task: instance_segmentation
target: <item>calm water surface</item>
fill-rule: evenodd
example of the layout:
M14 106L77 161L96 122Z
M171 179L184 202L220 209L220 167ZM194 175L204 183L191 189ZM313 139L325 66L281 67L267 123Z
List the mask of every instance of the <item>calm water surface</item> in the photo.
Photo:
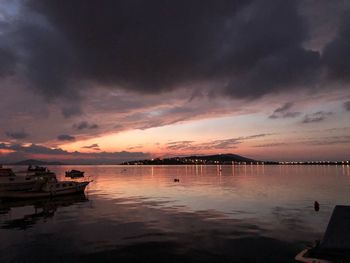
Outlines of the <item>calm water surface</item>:
M320 239L326 227L333 208L337 204L350 204L350 166L243 166L200 166L51 166L50 169L54 171L62 178L64 171L72 168L84 170L87 176L94 180L89 186L85 194L48 200L40 200L20 202L0 202L0 262L161 262L292 262L296 253L315 240ZM318 213L313 210L313 203L316 199L322 207ZM180 182L175 183L173 178L179 178Z

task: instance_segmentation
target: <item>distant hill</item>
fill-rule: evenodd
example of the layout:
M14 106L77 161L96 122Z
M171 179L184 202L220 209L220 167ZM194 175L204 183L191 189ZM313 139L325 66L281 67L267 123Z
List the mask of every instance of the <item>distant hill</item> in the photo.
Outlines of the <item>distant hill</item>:
M125 165L131 165L135 164L146 165L168 165L191 164L221 164L244 163L258 163L259 161L244 157L239 155L233 154L220 154L216 155L193 156L181 157L177 157L160 159L160 158L153 159L147 160L140 160L125 162L121 164Z
M56 161L48 162L50 161L44 161L32 159L28 159L26 160L20 161L12 164L15 165L37 165L41 166L50 165L63 165L63 163Z
M229 162L255 162L257 161L246 157L234 154L218 154L220 155L216 155L198 156L194 156L184 157L186 158L195 159L217 161L224 162L228 161Z

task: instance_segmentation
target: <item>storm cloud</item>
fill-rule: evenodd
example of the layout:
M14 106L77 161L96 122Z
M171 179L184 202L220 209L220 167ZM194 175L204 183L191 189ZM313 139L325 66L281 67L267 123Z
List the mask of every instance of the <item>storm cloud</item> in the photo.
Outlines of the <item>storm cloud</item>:
M6 132L6 136L12 139L24 139L29 137L29 134L27 132L23 131L19 131L17 132Z
M185 86L199 86L204 82L212 83L209 93L228 95L237 98L256 98L274 92L283 92L296 88L312 85L318 80L323 63L328 68L331 75L344 74L345 64L338 54L347 54L348 23L344 21L337 36L326 46L324 59L318 50L306 49L303 45L310 37L310 29L298 1L259 0L241 1L215 0L165 1L158 0L148 1L124 1L104 0L99 2L78 0L74 1L61 1L29 0L22 2L21 15L16 24L9 26L6 36L12 38L13 50L9 52L2 52L0 46L0 56L5 58L1 68L11 68L19 62L22 66L20 71L32 82L31 86L49 98L64 97L74 101L79 100L81 91L92 84L147 93L155 93L174 89ZM75 108L65 107L62 112L67 117L80 112L79 105ZM26 55L15 56L11 53Z
M344 102L344 104L343 104L345 109L348 111L350 111L350 101L346 101L348 102Z
M14 54L13 54L11 50L4 48L3 49L0 45L0 78L5 76L13 74L15 69L15 64L16 58ZM1 41L1 36L0 39Z
M339 27L337 36L328 44L324 50L323 61L326 67L328 75L331 79L345 83L349 83L350 79L350 63L348 59L344 59L350 56L350 45L349 47L350 39L350 10L347 10L347 13L344 14L341 25Z
M294 103L290 102L287 102L280 107L275 110L274 111L269 117L270 119L285 118L293 118L298 116L302 114L300 112L292 111L288 111L293 107Z
M306 114L302 122L306 124L311 123L320 122L324 121L327 117L333 114L332 112L328 112L320 111L310 114Z
M86 149L90 149L99 151L100 149L99 145L97 144L90 144L92 145L83 146L82 148Z
M296 124L321 122L328 118L330 111L334 112L334 121L321 123L317 126L324 126L337 122L346 122L348 105L344 104L341 110L335 108L332 103L340 105L349 100L350 62L346 59L350 53L350 25L349 20L350 2L339 0L330 1L324 0L236 0L186 0L173 1L151 0L77 0L73 1L17 0L0 2L0 87L2 94L0 101L0 140L6 142L21 141L55 147L76 140L80 147L89 147L95 143L107 148L98 138L105 136L115 136L135 130L142 136L154 128L177 124L185 127L188 123L206 120L222 118L218 122L221 126L205 144L197 143L197 135L207 132L203 128L193 137L185 135L170 140L193 141L167 145L168 149L206 150L210 148L216 150L239 147L243 137L255 132L257 126L262 133L278 133L283 126L288 134L292 118L300 118ZM225 131L235 121L237 129L232 127L232 136L228 133L220 137L214 134ZM313 125L298 125L305 131ZM28 136L19 133L24 126ZM272 121L264 122L267 113ZM268 145L258 141L257 145ZM79 142L92 139L85 143Z
M64 134L57 136L57 139L60 141L74 141L75 139L75 137L70 135Z
M98 127L98 125L94 123L89 123L86 121L82 121L82 122L74 124L73 127L73 128L77 130L92 129L97 129Z
M72 105L63 107L61 110L62 114L65 118L70 118L76 116L78 116L82 114L82 112L81 108L79 104L75 104L73 103Z
M170 142L168 143L166 148L169 150L176 150L174 151L181 150L192 151L194 152L204 150L228 150L237 148L237 144L238 145L248 140L253 140L259 138L265 137L270 135L272 134L253 134L255 135L245 136L239 137L226 139L216 140L212 140L208 142L200 143L193 141L180 141Z
M0 143L0 150L8 150L15 151L5 156L0 156L0 162L6 163L10 162L14 162L28 158L37 158L36 155L43 159L43 155L47 155L45 159L56 160L66 163L66 162L74 164L74 163L87 164L99 164L101 163L114 164L137 159L143 159L151 157L148 153L138 152L127 152L129 151L111 152L85 153L77 151L71 152L63 150L60 148L51 148L40 145L33 144L26 146L18 144Z

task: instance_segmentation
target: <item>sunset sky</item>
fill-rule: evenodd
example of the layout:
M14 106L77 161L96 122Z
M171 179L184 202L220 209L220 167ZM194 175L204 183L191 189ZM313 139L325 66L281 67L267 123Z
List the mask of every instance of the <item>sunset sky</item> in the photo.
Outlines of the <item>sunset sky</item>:
M117 163L127 160L183 155L233 153L260 160L350 160L350 1L306 0L295 1L281 0L148 0L103 0L99 1L85 0L0 0L0 162L6 163L32 158L44 160L56 160L74 163Z

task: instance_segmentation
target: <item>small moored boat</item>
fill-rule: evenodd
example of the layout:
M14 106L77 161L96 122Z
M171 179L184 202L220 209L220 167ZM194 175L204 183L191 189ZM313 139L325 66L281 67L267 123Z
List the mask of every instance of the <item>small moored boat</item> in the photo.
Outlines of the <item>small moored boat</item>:
M84 177L84 172L82 171L76 170L72 170L70 171L66 171L65 174L66 177L75 178Z

